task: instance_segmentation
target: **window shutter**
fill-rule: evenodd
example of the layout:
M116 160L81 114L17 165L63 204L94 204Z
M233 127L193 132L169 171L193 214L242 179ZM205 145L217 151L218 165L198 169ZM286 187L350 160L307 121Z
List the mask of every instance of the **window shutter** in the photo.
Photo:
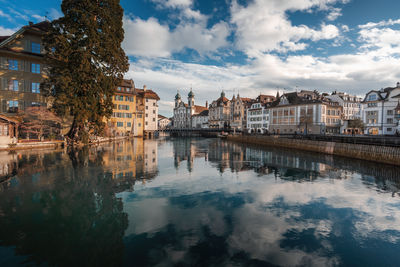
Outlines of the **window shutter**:
M2 78L3 82L2 80L2 89L5 90L9 90L8 86L8 82L7 78Z
M1 103L2 108L1 106L2 113L3 111L4 113L7 112L7 100L2 100Z
M30 72L30 62L28 61L23 61L25 62L24 66L25 64L25 72Z
M27 51L31 52L31 41L30 40L26 40L26 48L25 46L26 50Z
M0 57L0 68L5 69L6 69L6 58L2 57Z
M21 60L19 61L18 62L18 67L20 71L24 71L25 69L25 61Z

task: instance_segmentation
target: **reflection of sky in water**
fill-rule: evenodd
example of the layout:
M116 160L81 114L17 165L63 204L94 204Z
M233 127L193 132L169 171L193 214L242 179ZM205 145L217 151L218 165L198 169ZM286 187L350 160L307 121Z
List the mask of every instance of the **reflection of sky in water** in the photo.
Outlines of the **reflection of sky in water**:
M256 266L274 265L293 266L397 266L400 259L400 225L399 168L318 154L276 149L262 149L211 139L183 139L152 141L136 139L131 142L110 144L75 153L55 152L19 152L9 157L9 163L3 169L10 173L0 188L0 265L16 265L21 262L67 266L85 265L89 266L110 265L142 266L155 265L165 266L172 265L223 266L227 265Z
M128 213L130 223L125 233L125 242L130 251L137 251L126 257L126 263L135 258L142 264L175 264L179 263L194 264L244 264L248 265L266 263L289 266L303 265L307 266L356 265L362 266L395 265L400 258L400 202L398 196L392 197L392 192L379 190L369 181L364 181L362 175L343 170L338 166L324 166L321 173L317 172L312 182L299 179L291 180L287 173L298 174L303 171L278 167L278 176L273 172L260 176L252 170L237 172L227 167L222 173L218 167L222 163L208 161L201 155L197 158L192 159L193 165L189 168L185 158L176 169L169 167L174 164L172 144L166 143L159 151L159 168L163 170L155 180L143 185L135 185L135 192L118 194L124 201L124 211ZM248 165L263 165L255 157L246 159ZM309 164L311 170L316 164Z

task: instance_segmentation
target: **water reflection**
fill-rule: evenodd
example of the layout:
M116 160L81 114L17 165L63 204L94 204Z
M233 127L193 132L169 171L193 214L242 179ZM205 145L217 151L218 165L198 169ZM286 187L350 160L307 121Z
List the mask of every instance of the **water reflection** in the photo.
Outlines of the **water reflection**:
M257 266L333 266L338 265L361 266L395 266L399 260L400 234L399 168L385 165L318 154L278 149L263 149L212 139L143 140L139 139L72 151L54 151L1 153L2 175L0 198L0 265L42 264L66 266L98 265L117 266L182 265L217 266L234 265Z

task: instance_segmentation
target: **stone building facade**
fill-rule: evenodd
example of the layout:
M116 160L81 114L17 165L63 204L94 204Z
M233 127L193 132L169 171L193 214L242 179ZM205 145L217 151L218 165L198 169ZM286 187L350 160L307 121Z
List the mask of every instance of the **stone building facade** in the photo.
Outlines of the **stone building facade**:
M48 21L35 24L31 23L23 27L10 36L0 36L0 113L11 115L23 110L27 107L38 106L47 106L46 99L42 95L40 91L40 84L46 76L43 55L45 51L42 44L42 38L48 29L50 24Z
M215 100L210 104L209 109L209 127L211 128L215 128L219 129L228 128L230 127L231 109L231 101L227 98L225 97L225 93L221 91L221 96L216 100Z

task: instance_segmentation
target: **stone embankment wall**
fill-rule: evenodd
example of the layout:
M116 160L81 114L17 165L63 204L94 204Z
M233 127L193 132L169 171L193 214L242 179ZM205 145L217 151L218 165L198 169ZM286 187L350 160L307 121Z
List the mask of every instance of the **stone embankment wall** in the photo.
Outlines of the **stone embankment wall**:
M320 141L304 140L284 138L280 138L277 136L229 136L228 140L245 143L248 143L266 146L279 147L317 152L365 160L396 165L400 166L400 148L396 147L365 145L342 143Z

